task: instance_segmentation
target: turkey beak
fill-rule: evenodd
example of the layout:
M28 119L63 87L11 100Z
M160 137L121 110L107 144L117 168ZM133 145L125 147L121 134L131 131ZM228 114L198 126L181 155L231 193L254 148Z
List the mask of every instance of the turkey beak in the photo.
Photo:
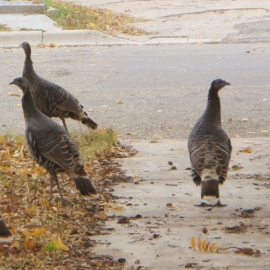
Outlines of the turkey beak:
M13 81L8 84L10 85L17 85L14 79Z

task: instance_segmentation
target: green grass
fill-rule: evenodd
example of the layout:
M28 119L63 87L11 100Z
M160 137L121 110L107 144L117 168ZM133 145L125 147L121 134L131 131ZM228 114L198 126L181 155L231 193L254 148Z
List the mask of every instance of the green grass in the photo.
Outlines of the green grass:
M109 129L103 130L98 130L95 132L89 131L91 132L85 133L78 133L72 134L72 138L76 141L79 146L82 156L91 156L92 160L96 160L102 157L107 157L111 155L112 151L112 147L116 145L118 140L118 134L110 128Z
M10 31L10 29L4 25L0 24L0 31Z
M87 132L74 132L71 137L76 143L79 147L79 149L83 157L86 156L91 156L92 159L95 160L99 159L101 157L107 157L111 155L112 151L112 147L116 145L118 140L118 134L110 128L105 130L99 129L95 132L91 131ZM4 136L18 143L20 147L25 144L25 139L23 134L6 133Z
M18 143L23 144L25 143L25 139L24 134L20 133L14 134L16 133L14 133L9 132L4 135L4 136L8 138L12 139Z
M45 0L45 4L49 7L55 8L59 10L59 13L51 14L50 18L56 22L56 24L64 30L74 30L78 29L91 30L98 30L109 34L113 34L117 32L135 36L143 34L147 34L146 33L133 27L127 24L132 23L138 21L133 18L132 17L120 14L115 14L108 10L94 8L76 5L69 3L62 2L58 0Z

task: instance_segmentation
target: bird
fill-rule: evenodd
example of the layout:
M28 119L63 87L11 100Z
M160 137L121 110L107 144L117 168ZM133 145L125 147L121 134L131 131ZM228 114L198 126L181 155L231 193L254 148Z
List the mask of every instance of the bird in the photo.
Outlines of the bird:
M208 93L208 98L207 105L205 110L194 126L188 138L188 147L190 158L192 175L194 183L198 186L201 186L201 204L195 206L216 206L221 207L227 205L220 203L219 189L219 185L224 183L226 179L231 155L232 147L230 139L222 127L221 118L221 108L219 95L219 91L224 87L231 84L221 79L217 79L212 82Z
M36 73L34 69L33 64L31 57L31 48L29 42L24 42L19 45L23 48L25 54L25 58L22 76L26 78L30 85L30 89L35 105L41 112L50 117L59 117L62 121L65 128L67 129L65 118L71 118L78 121L92 129L96 129L98 126L88 115L84 110L84 108L74 96L69 92L62 87L41 77Z
M68 132L65 128L49 117L44 114L36 108L30 91L28 79L22 77L17 77L9 84L18 86L23 91L22 101L22 105L25 122L25 139L28 150L31 156L37 163L45 168L50 175L50 199L52 199L52 190L55 182L57 185L61 201L64 205L64 201L58 180L57 173L66 172L74 181L78 190L79 190L82 195L96 194L96 191L84 169L84 163L77 146L71 138Z
M8 243L12 242L13 238L12 234L11 233L5 223L3 219L0 219L0 243Z

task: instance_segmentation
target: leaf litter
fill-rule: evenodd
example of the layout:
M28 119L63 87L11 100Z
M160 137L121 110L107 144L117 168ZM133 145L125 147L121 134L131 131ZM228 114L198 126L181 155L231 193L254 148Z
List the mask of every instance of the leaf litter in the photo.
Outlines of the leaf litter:
M68 203L62 206L56 187L53 191L54 199L49 202L49 177L45 169L34 162L29 155L22 135L15 138L8 136L0 136L0 183L1 187L0 196L0 212L14 237L13 243L0 246L0 268L19 269L82 269L88 268L97 269L122 269L123 264L109 255L97 255L91 252L96 243L92 236L111 232L106 230L106 222L108 218L107 212L121 212L123 208L115 203L115 199L111 193L114 185L120 182L130 182L132 179L124 174L119 163L114 161L114 158L119 156L124 157L137 154L131 147L122 146L118 142L111 146L110 156L103 152L97 160L92 160L90 156L84 156L85 166L86 171L98 192L98 196L84 197L79 194L72 180L65 174L59 174L59 180L63 195L67 199ZM114 214L111 218L118 220L118 216ZM104 179L108 180L104 185Z

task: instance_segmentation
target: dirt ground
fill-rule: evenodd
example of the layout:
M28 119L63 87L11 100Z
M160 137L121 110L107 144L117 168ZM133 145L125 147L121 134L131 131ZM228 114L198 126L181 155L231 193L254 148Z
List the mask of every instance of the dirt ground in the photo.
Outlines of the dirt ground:
M233 152L228 179L220 189L221 202L228 205L222 208L200 208L193 205L200 202L200 189L193 184L188 168L190 164L185 140L167 140L130 142L140 152L136 155L126 159L120 159L127 174L133 177L133 183L124 183L114 187L115 204L123 207L123 211L111 213L112 217L118 216L118 221L114 218L106 223L111 234L103 236L99 235L92 238L100 243L94 248L93 252L112 255L115 259L120 258L126 258L125 269L180 269L184 268L209 269L270 269L270 263L268 238L270 233L269 222L269 190L270 186L269 175L269 159L270 139L232 139ZM194 236L196 251L191 248L191 241ZM217 250L217 248L230 248L225 250ZM213 253L209 250L214 246ZM173 165L168 165L169 160ZM177 169L171 169L174 165Z

